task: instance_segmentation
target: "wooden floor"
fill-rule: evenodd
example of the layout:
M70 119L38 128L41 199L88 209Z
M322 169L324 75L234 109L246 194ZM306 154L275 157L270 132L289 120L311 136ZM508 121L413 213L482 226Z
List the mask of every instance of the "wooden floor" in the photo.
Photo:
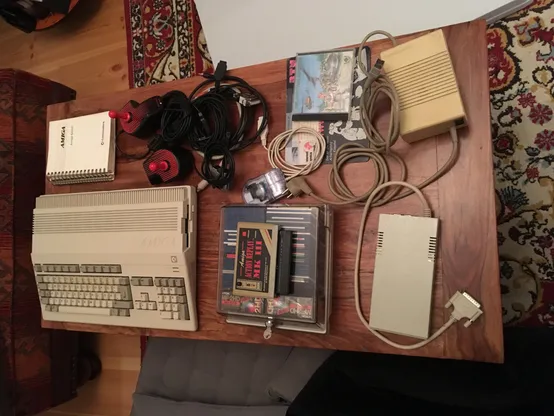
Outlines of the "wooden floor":
M123 0L83 0L66 19L56 26L43 32L25 34L6 24L0 18L0 68L14 68L21 69L64 84L76 90L78 97L82 97L128 89L128 81L125 27ZM80 389L78 398L42 415L96 415L100 416L125 415L130 414L132 395L134 391L140 366L140 345L138 337L99 335L97 339L97 350L103 364L103 372L99 378Z

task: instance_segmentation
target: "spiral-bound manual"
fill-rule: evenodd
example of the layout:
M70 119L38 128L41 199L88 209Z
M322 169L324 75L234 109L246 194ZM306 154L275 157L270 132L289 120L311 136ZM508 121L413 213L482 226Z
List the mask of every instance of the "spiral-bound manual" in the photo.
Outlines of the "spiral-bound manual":
M48 180L55 185L63 185L81 183L111 181L115 179L115 120L110 118L107 112L88 115L49 122L49 131L47 169L46 175Z

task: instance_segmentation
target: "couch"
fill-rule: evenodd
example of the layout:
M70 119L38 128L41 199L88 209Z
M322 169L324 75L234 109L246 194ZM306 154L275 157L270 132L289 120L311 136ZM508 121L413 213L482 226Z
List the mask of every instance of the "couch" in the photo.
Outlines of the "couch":
M149 338L133 400L132 416L183 416L187 415L208 416L222 415L229 416L284 416L289 406L306 384L312 375L329 356L332 351L311 349L236 343L164 338Z
M21 71L10 69L0 69L0 401L1 414L31 415L61 403L75 396L76 383L75 374L78 344L77 333L41 329L41 311L30 258L32 231L32 214L35 198L44 192L45 176L46 132L46 105L71 100L76 96L73 90L60 84Z

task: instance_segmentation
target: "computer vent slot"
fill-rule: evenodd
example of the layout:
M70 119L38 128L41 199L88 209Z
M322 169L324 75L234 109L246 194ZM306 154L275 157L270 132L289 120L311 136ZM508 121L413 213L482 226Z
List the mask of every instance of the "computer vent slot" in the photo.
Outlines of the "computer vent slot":
M118 205L129 205L149 203L174 202L185 201L187 197L187 188L158 188L150 189L123 190L117 191L65 194L40 196L36 202L36 208L58 208L81 207L95 206Z
M430 237L429 240L428 257L429 261L430 261L434 262L436 257L436 249L437 241L436 237Z
M452 65L448 51L444 51L437 54L413 63L404 67L387 72L388 76L397 89L400 101L400 109L402 110L429 102L449 95L455 93L458 89Z
M33 223L33 234L89 233L116 232L161 231L180 231L181 220L177 207L161 208L157 207L149 209L109 210L102 210L87 212L69 212L59 213L35 212Z
M381 253L383 248L384 232L380 231L378 233L377 245L376 250L376 254L380 254Z

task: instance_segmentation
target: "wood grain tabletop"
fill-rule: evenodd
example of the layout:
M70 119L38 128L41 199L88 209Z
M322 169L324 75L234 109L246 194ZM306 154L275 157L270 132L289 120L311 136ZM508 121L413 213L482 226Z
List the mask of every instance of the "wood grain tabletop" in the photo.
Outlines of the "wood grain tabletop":
M229 203L242 203L241 195L242 183L271 169L262 145L254 145L236 154L236 173L232 190L227 192L209 188L198 195L198 222L197 305L199 313L199 331L185 332L42 321L43 327L81 331L189 338L350 350L494 362L503 362L503 340L492 161L488 76L488 60L484 21L476 21L443 28L452 58L468 120L468 127L460 130L460 156L452 170L424 190L435 215L440 219L439 246L433 295L432 330L438 329L450 316L444 305L454 292L466 290L481 303L485 314L468 329L459 323L450 328L445 334L423 348L412 351L396 350L374 337L360 322L355 310L354 293L354 261L357 232L361 219L362 206L334 207L333 308L329 334L321 335L275 330L270 340L264 340L261 328L227 324L224 317L216 312L220 208ZM171 90L181 90L188 94L202 79L197 77L48 106L49 121L122 107L130 99L141 101L154 95L161 95ZM241 77L259 90L268 102L270 113L269 135L270 139L285 129L286 78L286 59L233 70L229 73ZM394 148L408 164L408 182L417 183L430 176L449 158L452 144L448 135L442 135L410 145L399 140ZM368 316L378 219L380 213L419 214L419 200L412 196L372 210L367 221L361 267L362 308ZM146 187L150 186L140 163L118 159L115 182L55 187L47 182L47 193L81 192ZM373 181L374 171L371 163L356 163L344 167L345 181L355 193L363 193ZM309 177L309 182L319 195L332 198L326 184L330 165L324 165ZM122 136L121 145L128 153L145 149L146 142L135 138ZM373 59L392 45L389 41L379 40L371 43ZM196 185L200 180L195 173L182 182L174 182L169 185ZM308 198L297 198L286 201L292 204L314 202ZM386 129L389 116L383 113L377 123ZM390 337L397 342L414 343L410 338ZM404 42L420 35L402 36L399 41ZM393 166L393 175L399 171Z

